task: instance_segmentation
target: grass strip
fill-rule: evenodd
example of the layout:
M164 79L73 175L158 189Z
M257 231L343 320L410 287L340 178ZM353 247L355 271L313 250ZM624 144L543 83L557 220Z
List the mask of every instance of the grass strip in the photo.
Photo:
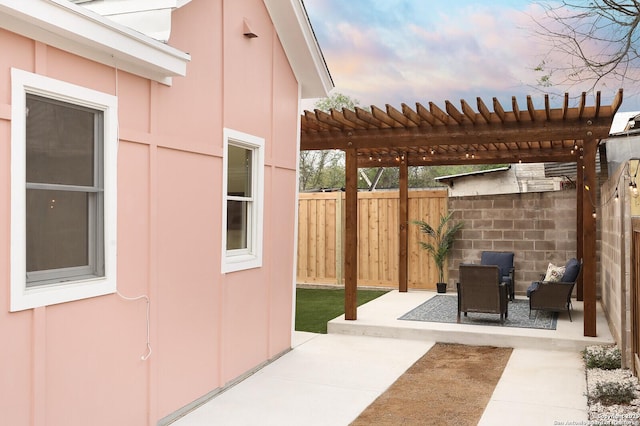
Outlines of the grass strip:
M295 330L326 334L327 332L327 322L332 319L344 314L344 289L321 289L299 288L296 291L296 315ZM368 302L388 292L388 290L357 290L357 302L358 306Z

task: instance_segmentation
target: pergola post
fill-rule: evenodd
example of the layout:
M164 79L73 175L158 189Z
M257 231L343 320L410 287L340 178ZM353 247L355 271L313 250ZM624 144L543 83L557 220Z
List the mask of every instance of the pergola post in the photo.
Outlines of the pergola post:
M358 211L358 180L357 149L346 149L345 154L345 253L344 259L345 293L345 320L357 320L357 281L358 273L357 269L358 255L357 247Z
M577 163L576 194L576 204L577 208L576 217L576 259L584 259L584 223L583 219L584 211L583 205L584 199L584 162L583 155L579 155ZM576 284L577 288L577 301L583 301L583 282L584 272L578 279Z
M403 153L399 168L399 292L408 292L408 160Z
M596 337L596 223L596 211L597 199L596 176L596 157L597 141L593 138L584 139L584 150L583 154L584 168L584 184L581 189L583 193L582 207L583 211L583 266L582 275L584 303L584 336L592 337Z

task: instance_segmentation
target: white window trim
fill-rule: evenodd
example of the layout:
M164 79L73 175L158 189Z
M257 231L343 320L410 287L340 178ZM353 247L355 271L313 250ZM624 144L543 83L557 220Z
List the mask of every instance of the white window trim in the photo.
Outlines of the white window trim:
M17 311L104 295L116 292L117 214L117 97L108 94L21 70L12 68L11 145L11 272L11 296L10 311ZM27 288L26 283L26 108L25 102L27 93L41 96L87 107L102 111L104 118L104 237L105 277L78 280L62 284L45 285Z
M263 236L264 194L264 150L265 142L264 138L240 132L232 129L223 128L223 171L222 234L222 273L225 273L261 267L262 266ZM249 225L249 233L250 237L248 250L239 250L227 251L227 198L228 148L229 144L246 148L252 150L253 154L252 165L253 163L252 180L253 208Z

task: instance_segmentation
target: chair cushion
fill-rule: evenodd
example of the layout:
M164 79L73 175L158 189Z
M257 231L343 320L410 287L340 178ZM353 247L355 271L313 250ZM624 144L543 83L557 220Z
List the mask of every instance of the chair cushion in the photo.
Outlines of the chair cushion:
M500 269L500 273L501 277L509 276L510 269L514 266L514 252L500 252L484 251L481 255L481 265L497 265Z
M563 282L575 282L580 269L580 264L578 260L572 257L565 266L565 270L561 280Z
M565 272L565 266L557 266L550 263L549 264L543 281L550 282L560 282L562 279Z
M536 281L534 282L532 282L531 285L527 288L527 292L526 293L527 297L530 297L531 293L539 288L540 284L540 282Z

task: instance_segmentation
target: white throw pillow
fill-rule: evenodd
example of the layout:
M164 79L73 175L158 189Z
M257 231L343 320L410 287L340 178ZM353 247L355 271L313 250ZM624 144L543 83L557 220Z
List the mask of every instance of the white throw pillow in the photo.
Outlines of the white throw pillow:
M564 274L565 270L565 266L556 266L551 263L549 263L547 271L545 276L544 281L549 282L559 282L562 278Z

